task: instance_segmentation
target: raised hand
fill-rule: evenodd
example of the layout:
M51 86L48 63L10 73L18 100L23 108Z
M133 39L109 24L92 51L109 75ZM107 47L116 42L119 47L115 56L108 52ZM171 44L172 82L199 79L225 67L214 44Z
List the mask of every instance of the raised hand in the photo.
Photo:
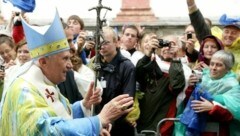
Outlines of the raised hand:
M101 90L98 88L97 87L94 91L94 84L92 81L86 94L86 95L83 100L83 104L86 109L90 109L92 105L95 105L100 103L102 99L101 96Z
M132 104L133 106L133 97L129 97L129 95L128 94L124 94L116 97L106 104L104 106L102 110L99 115L98 115L100 119L103 126L104 127L108 124L112 122L120 117L125 114L129 113L133 109Z

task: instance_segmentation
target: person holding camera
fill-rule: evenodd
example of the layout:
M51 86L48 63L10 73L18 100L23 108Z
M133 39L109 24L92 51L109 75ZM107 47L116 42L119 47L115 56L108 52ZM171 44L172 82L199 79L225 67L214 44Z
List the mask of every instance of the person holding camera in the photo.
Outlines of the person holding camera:
M57 85L58 84L66 80L66 72L72 68L72 65L70 59L70 55L68 42L63 30L61 22L57 12L52 23L47 28L47 32L43 34L38 31L44 27L42 27L37 29L31 26L24 21L23 22L24 30L32 60L24 64L17 72L15 76L10 79L11 84L7 85L7 90L3 100L1 103L0 112L0 136L11 135L11 136L18 135L69 135L74 136L81 135L88 136L99 135L102 129L108 128L108 125L123 115L126 114L132 110L133 98L126 94L120 95L106 103L98 115L90 117L86 117L87 111L91 110L91 106L97 104L102 101L100 90L95 88L93 83L90 85L85 97L82 101L78 101L71 105L70 105L68 100L61 94ZM52 48L48 48L50 44ZM122 107L130 107L128 109ZM104 133L108 133L105 130Z
M77 52L76 53L82 60L83 64L87 65L87 56L85 50L83 49L84 47L86 35L87 35L85 31L84 33L84 28L85 26L83 20L77 15L71 15L67 20L67 27L69 27L69 29L73 31L73 43L75 46Z
M186 55L188 58L189 66L191 67L197 60L199 53L199 46L200 46L198 41L196 37L195 31L192 25L190 24L188 24L185 28L183 37L182 38L183 43L184 43L186 48L185 49ZM198 48L197 46L198 44Z
M95 56L95 41L94 32L90 31L86 31L85 43L83 49L86 53L87 59L90 59Z
M136 79L139 83L140 89L144 94L143 98L139 100L139 105L141 113L139 118L137 122L137 129L140 133L143 130L151 130L155 131L157 126L158 122L164 118L171 117L175 117L176 112L177 108L177 98L180 93L184 90L186 81L185 80L187 76L184 71L184 67L188 68L189 71L191 71L189 67L181 63L178 52L182 47L181 41L177 37L172 35L164 37L163 36L163 40L158 40L156 35L152 35L148 42L149 48L144 57L138 61L136 68ZM169 122L162 124L160 130L162 136L171 135L173 127L173 123ZM154 53L159 51L159 54Z
M136 66L137 62L143 57L146 52L148 52L148 50L151 50L149 46L149 41L152 35L156 35L154 33L150 32L151 33L146 32L142 34L141 37L140 39L139 37L139 44L140 45L136 46L136 50L132 55L130 58L131 62Z
M226 15L224 16L222 16L219 21L223 26L222 33L220 34L221 36L221 40L224 46L224 49L229 51L233 53L235 57L236 60L235 65L234 65L232 70L238 75L238 79L240 82L240 56L239 51L240 51L239 47L240 35L240 27L239 23L240 21L239 19L229 18L228 19ZM194 28L196 33L197 39L198 37L199 42L202 42L202 39L206 36L213 34L215 33L211 32L210 28L205 21L200 9L198 9L197 5L195 2L195 0L186 0L186 1L188 8L189 13L189 17Z

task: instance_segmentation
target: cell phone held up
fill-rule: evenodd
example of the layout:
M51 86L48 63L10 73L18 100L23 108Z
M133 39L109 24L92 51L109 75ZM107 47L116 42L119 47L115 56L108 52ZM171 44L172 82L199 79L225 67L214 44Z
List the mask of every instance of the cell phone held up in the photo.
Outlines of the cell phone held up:
M198 79L200 83L202 80L203 73L200 71L196 70L192 70L192 72Z

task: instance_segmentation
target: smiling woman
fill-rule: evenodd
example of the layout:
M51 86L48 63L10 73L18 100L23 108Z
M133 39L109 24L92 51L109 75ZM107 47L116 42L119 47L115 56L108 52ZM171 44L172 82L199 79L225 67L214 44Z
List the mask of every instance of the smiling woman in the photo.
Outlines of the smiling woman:
M240 114L239 116L240 109L239 104L240 106L240 86L235 73L231 72L231 69L234 63L234 57L232 53L224 51L225 50L220 50L215 53L212 57L210 63L209 69L204 69L203 71L202 82L197 84L188 102L187 106L183 112L180 119L186 129L184 130L187 132L178 132L181 130L177 130L178 133L184 135L184 134L189 135L189 134L196 135L204 136L208 133L209 134L210 132L205 132L204 128L205 128L208 122L214 123L214 125L217 125L220 131L221 135L230 135L239 134L239 130L235 129L236 128L235 124L240 124Z

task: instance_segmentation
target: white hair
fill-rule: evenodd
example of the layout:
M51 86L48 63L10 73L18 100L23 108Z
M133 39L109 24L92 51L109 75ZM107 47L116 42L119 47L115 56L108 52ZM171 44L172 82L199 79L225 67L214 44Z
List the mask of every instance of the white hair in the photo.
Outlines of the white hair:
M213 54L212 59L221 59L228 70L230 70L233 66L235 64L235 60L234 55L230 52L222 50L221 50L217 51L217 52Z

